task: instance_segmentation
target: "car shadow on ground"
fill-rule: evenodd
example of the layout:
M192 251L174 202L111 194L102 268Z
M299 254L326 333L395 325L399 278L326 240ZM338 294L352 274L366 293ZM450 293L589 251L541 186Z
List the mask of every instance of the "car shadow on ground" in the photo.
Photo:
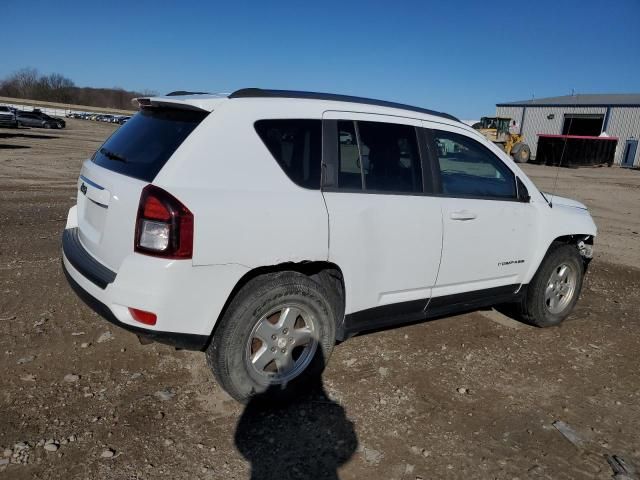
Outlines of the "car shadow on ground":
M30 146L20 145L16 145L0 144L0 150L11 149L27 149L31 148Z
M268 390L263 394L257 395L250 400L238 422L235 435L236 447L250 464L252 480L279 479L339 479L337 469L350 459L357 449L358 442L353 424L346 416L344 408L338 403L330 398L325 391L320 376L315 381L311 382L303 395L292 402L280 405L265 400L272 393Z
M0 132L0 139L15 138L20 138L43 139L56 139L60 137L53 135L46 135L34 133L35 134L29 133L14 133Z

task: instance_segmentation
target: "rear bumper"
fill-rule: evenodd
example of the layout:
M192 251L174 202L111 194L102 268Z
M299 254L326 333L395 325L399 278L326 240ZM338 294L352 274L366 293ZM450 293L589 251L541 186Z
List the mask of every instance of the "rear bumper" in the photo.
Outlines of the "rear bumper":
M84 248L80 242L78 232L78 228L69 228L64 230L62 237L62 247L64 255L72 266L83 276L95 285L104 290L107 286L115 281L117 274L93 258Z
M207 344L219 317L233 289L240 279L249 270L245 266L233 263L218 265L193 266L193 261L165 259L134 253L131 244L131 252L119 261L114 269L109 268L97 258L84 246L82 234L78 230L77 205L69 210L66 227L62 235L62 262L65 273L75 291L94 310L110 322L141 335L166 343L189 349L203 349ZM156 314L157 320L155 325L145 325L134 319L128 308L133 308Z
M172 289L172 283L184 281L191 265L179 264L175 269L175 263L137 256L128 262L123 262L118 275L100 263L87 252L80 241L77 228L68 228L63 231L62 242L62 266L68 282L79 297L98 314L113 324L154 340L185 349L200 350L206 347L213 326L203 326L203 318L182 321L175 313L176 300L165 294ZM159 322L153 327L144 327L136 322L128 311L128 307L138 308L156 313ZM193 315L193 310L185 306L184 311ZM183 331L173 331L176 326L182 327ZM175 288L180 299L180 288ZM175 270L183 270L181 275ZM204 329L208 334L199 331Z
M79 283L75 281L67 269L63 260L62 266L65 276L70 286L81 300L94 311L113 324L139 335L155 341L171 345L180 348L192 350L203 350L207 345L209 337L205 335L200 335L170 332L151 330L134 326L121 322L107 306L81 287Z

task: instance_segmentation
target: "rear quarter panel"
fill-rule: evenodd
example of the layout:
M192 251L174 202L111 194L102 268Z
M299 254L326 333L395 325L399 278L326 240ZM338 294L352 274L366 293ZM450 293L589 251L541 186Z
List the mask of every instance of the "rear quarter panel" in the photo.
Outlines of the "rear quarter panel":
M251 268L292 262L326 260L328 256L328 220L326 208L320 190L309 190L299 187L290 180L272 156L254 129L254 121L265 118L314 118L309 109L301 106L300 102L243 100L239 99L221 105L209 115L177 151L155 179L153 183L172 193L193 212L195 220L193 265L238 264Z

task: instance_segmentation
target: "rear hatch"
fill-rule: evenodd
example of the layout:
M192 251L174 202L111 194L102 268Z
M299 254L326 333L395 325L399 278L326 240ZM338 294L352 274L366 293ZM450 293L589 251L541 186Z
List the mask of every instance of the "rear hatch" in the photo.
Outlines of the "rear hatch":
M136 217L142 189L152 181L176 150L207 115L208 111L153 107L143 109L117 130L96 152L91 159L84 162L78 182L77 204L79 236L81 242L87 251L104 265L117 272L124 258L133 253Z

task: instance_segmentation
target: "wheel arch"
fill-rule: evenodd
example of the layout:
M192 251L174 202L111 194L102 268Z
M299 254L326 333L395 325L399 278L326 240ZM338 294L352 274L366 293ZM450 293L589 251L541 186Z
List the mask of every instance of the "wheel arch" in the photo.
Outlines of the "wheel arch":
M566 244L575 246L580 254L583 261L584 267L586 269L592 259L593 255L594 235L590 234L573 234L567 235L560 236L554 239L547 250L547 252L552 248L554 244Z
M328 299L333 306L336 317L336 329L341 325L345 310L345 289L342 269L334 263L326 261L303 261L301 262L288 262L272 265L256 267L248 271L239 279L231 290L216 320L209 337L208 345L215 334L216 330L232 301L237 295L239 291L253 279L265 275L283 272L295 272L303 274L311 278L327 290Z
M574 245L582 257L585 270L585 272L592 258L595 234L584 234L567 234L556 237L550 240L544 252L540 257L536 259L535 267L530 270L527 276L525 283L529 283L539 269L543 261L555 246L565 244Z

